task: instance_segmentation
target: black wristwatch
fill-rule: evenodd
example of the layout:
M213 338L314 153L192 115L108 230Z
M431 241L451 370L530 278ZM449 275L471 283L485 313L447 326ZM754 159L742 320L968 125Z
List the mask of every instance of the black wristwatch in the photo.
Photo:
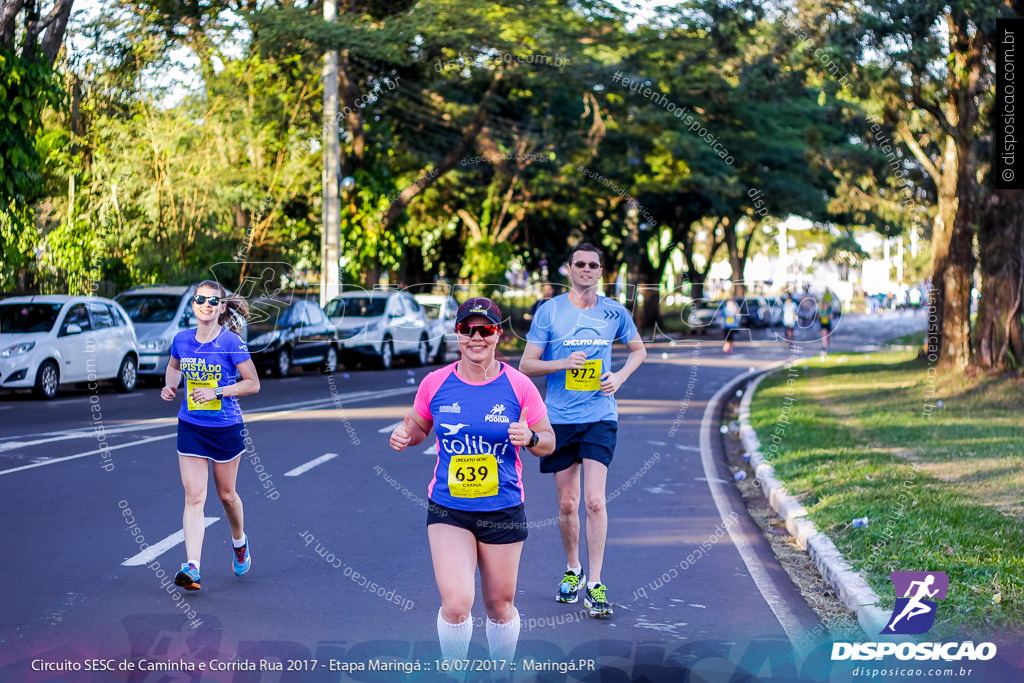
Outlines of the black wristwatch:
M532 437L528 443L526 448L532 448L536 446L539 442L540 438L536 431L531 430L532 434Z
M217 399L221 399L223 396L223 389L221 386L217 386L216 388L215 386L215 395Z

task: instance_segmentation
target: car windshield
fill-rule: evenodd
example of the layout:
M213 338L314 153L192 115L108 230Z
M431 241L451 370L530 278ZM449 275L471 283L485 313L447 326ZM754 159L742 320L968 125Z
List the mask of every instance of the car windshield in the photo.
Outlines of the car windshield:
M380 297L353 297L337 299L331 311L330 316L335 317L341 316L348 317L379 317L384 315L387 302L386 298Z
M270 327L280 324L286 324L290 307L289 302L265 299L266 300L258 300L252 303L249 314L249 326L253 328Z
M442 306L440 303L431 303L419 302L429 320L435 320L439 318Z
M133 322L138 324L151 323L164 323L174 320L181 300L181 295L153 294L132 294L119 296L115 299L121 304Z
M24 333L47 332L51 330L56 322L63 304L47 303L11 303L9 304L0 304L0 333Z

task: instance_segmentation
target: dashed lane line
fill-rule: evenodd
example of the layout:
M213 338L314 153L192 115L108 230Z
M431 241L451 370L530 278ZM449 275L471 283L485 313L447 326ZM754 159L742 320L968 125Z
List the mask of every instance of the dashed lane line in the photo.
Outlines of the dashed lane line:
M172 534L155 544L150 545L147 549L138 553L122 562L122 566L127 566L131 567L144 565L171 549L184 542L184 531L180 529ZM213 524L219 521L220 517L204 517L204 528L208 528Z
M338 457L339 453L326 453L326 454L286 472L283 476L287 477L297 477L319 465Z
M176 431L168 434L150 437L133 442L85 452L62 457L0 471L0 476L8 475L13 473L86 457L97 454L146 444L161 440L176 438ZM416 387L404 387L380 392L364 392L346 398L346 403L355 403L391 397L416 391ZM291 412L316 407L308 402L295 404L288 410L275 410L265 409L261 411L254 411L246 415L246 422L255 422L269 419L283 412ZM327 404L334 403L333 399L314 402L320 404ZM96 439L96 432L92 431L85 434L90 438ZM24 447L35 443L23 443ZM158 427L164 427L169 426L165 424Z

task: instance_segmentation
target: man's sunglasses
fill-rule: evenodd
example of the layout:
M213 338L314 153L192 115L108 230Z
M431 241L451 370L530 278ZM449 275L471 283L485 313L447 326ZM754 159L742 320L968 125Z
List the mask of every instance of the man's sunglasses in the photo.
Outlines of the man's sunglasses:
M572 263L575 267L580 269L587 268L594 270L600 269L601 265L599 263L579 261Z
M192 299L193 302L198 305L202 305L205 303L209 302L211 306L218 306L222 299L218 296L206 296L196 294Z
M479 332L482 338L488 338L500 332L501 326L496 324L471 325L465 322L456 323L455 329L458 334L472 338L474 333Z

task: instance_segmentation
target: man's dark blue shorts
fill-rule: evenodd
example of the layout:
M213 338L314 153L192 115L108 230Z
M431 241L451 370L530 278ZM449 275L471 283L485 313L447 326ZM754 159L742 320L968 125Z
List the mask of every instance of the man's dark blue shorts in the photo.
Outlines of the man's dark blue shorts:
M612 461L617 439L617 421L604 420L597 422L578 424L553 424L556 441L556 450L550 455L540 458L540 472L545 473L555 473L569 468L573 463L580 462L585 458L601 462L607 467Z

